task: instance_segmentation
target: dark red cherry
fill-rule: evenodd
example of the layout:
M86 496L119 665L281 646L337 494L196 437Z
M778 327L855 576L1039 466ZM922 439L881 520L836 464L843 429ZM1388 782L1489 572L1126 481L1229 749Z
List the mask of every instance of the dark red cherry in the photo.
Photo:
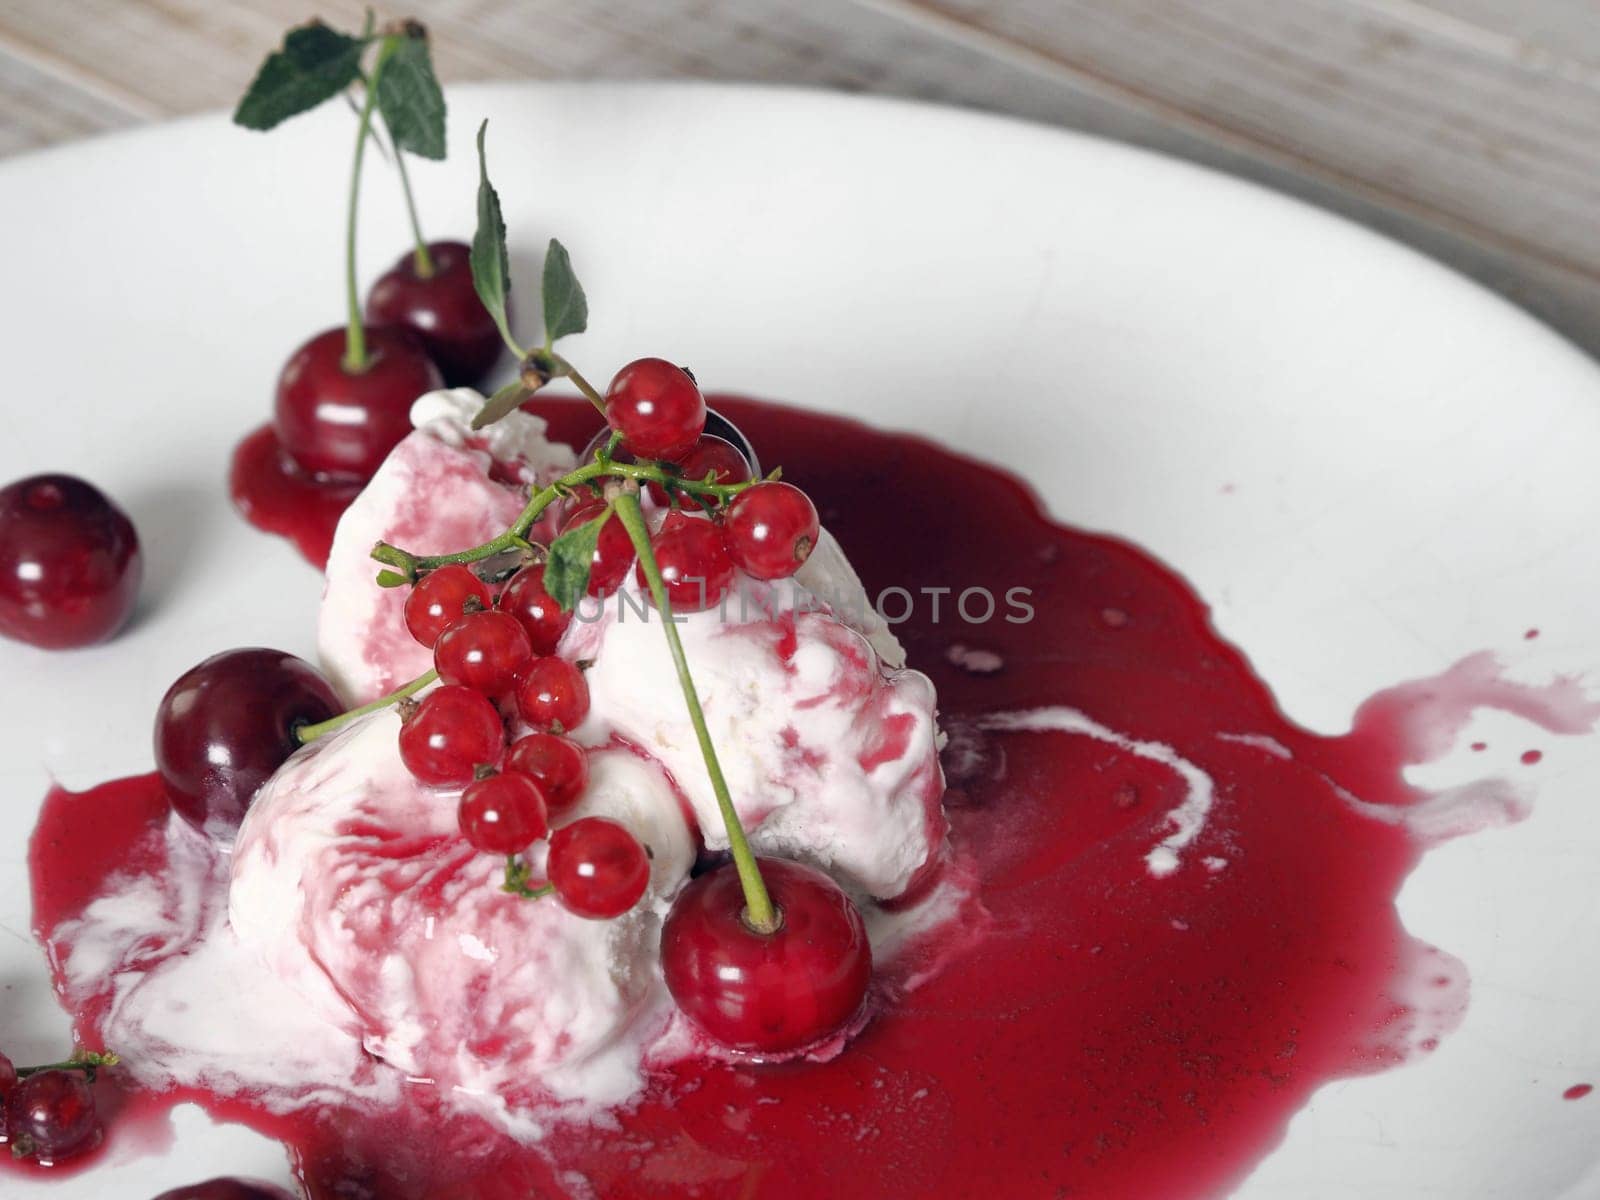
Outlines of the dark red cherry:
M453 240L428 243L433 273L425 277L418 273L415 251L409 252L375 282L367 297L366 318L370 324L402 326L411 330L439 369L447 386L471 386L480 383L504 353L500 331L475 292L470 269L470 246Z
M553 655L571 619L571 613L562 611L559 605L547 592L544 585L544 566L535 564L521 569L508 582L498 601L498 607L516 618L528 635L533 653L540 656Z
M650 880L649 857L640 842L626 827L609 818L589 817L575 821L551 833L546 873L560 903L574 914L591 919L611 919L631 910L643 894Z
M629 451L642 458L674 460L690 451L706 427L706 404L693 378L681 368L660 358L641 358L623 367L612 380L605 397L606 420L613 431L620 433Z
M518 854L548 833L547 805L543 791L533 778L519 773L507 772L476 780L465 789L458 806L458 821L461 832L474 847L485 852L503 855Z
M820 531L818 515L810 499L798 488L783 482L762 482L740 493L729 503L724 524L728 552L738 567L757 579L769 580L789 577L794 574L809 556L817 541Z
M569 661L556 657L547 657L536 660L524 670L516 692L518 711L525 722L537 731L565 731L575 729L588 714L590 703L589 688L580 669Z
M4 1103L18 1084L18 1076L13 1061L3 1054L0 1054L0 1110L4 1109ZM3 1118L3 1111L0 1111L0 1118ZM0 1119L0 1125L3 1125L3 1119Z
M54 1069L35 1073L17 1084L7 1106L7 1129L13 1147L31 1144L33 1156L43 1163L51 1164L90 1150L100 1140L101 1129L91 1086L82 1071Z
M289 1192L265 1182L234 1177L219 1177L199 1183L172 1189L160 1194L153 1200L295 1200Z
M744 921L745 900L735 865L730 862L692 880L677 897L662 929L662 964L668 989L684 1014L713 1040L732 1049L763 1056L790 1054L818 1043L846 1028L861 1009L872 971L871 952L862 917L852 901L825 873L791 861L763 858L757 861L769 893L782 918L782 927L770 934L757 933Z
M175 810L195 827L222 839L232 838L257 790L299 746L294 731L301 725L322 722L343 710L333 687L307 662L281 651L259 648L229 650L207 659L174 681L158 707L154 732L155 760Z
M593 554L587 594L596 597L613 594L625 578L635 556L631 540L619 517L613 513L602 525ZM562 533L599 517L606 510L605 502L597 500L585 504L573 511L563 524Z
M144 569L137 532L126 514L90 483L69 475L49 474L22 479L0 490L0 634L49 649L84 646L110 638L125 624L135 605Z
M296 350L285 365L278 381L274 422L279 441L300 468L317 475L343 479L366 479L372 476L392 449L411 431L410 410L418 396L444 386L440 372L412 334L399 327L373 326L366 330L367 364L357 373L345 368L346 329L338 327L321 332Z
M507 696L516 685L519 674L533 657L529 639L521 624L510 614L493 608L465 615L442 634L435 647L434 662L441 679L448 683L469 686L491 697Z
M404 618L409 632L416 641L429 648L434 647L442 633L463 616L470 600L474 600L485 609L492 605L490 588L466 567L458 564L449 564L427 574L420 579L407 596L404 607Z
M505 734L502 718L492 702L478 690L458 685L446 685L428 693L402 725L398 740L402 760L413 776L426 785L443 787L464 786L472 781L478 767L498 765L504 752Z
M587 786L589 774L587 753L578 743L561 735L536 732L525 736L512 743L505 760L505 771L525 774L539 783L550 811L559 812L576 803Z
M713 434L708 433L702 435L695 445L676 465L678 474L682 479L703 483L710 474L713 483L726 484L746 482L754 477L750 463L739 449L730 442ZM665 506L669 501L666 490L662 485L652 482L648 486L651 497L659 505ZM698 506L698 502L685 495L684 504Z
M732 585L735 567L725 547L721 527L710 520L672 512L652 541L651 545L672 609L679 613L697 612L716 606ZM636 580L642 588L647 585L642 563L636 567Z

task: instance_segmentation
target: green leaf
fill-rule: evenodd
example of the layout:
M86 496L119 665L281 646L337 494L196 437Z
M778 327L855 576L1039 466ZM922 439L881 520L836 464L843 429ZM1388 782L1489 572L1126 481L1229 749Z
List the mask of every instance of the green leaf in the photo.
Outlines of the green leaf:
M433 70L428 42L425 36L404 35L397 38L378 78L376 102L397 148L433 160L442 160L446 157L445 103L441 89Z
M289 31L280 49L268 56L234 113L235 123L254 130L268 130L287 119L311 109L339 93L360 77L360 60L367 41L340 33L317 21Z
M551 544L544 574L544 586L564 612L573 610L587 591L594 553L601 529L611 514L608 512L563 533Z
M514 411L533 393L518 380L499 388L485 403L471 421L471 428L475 430L483 428L500 420Z
M568 334L584 332L587 326L588 310L586 295L573 270L568 252L557 239L551 238L543 265L542 292L547 345Z
M506 232L498 196L487 176L485 141L487 123L486 119L480 126L477 137L480 178L477 202L477 226L473 239L469 258L475 290L507 343L520 358L526 357L511 335L508 324L507 299L510 288Z

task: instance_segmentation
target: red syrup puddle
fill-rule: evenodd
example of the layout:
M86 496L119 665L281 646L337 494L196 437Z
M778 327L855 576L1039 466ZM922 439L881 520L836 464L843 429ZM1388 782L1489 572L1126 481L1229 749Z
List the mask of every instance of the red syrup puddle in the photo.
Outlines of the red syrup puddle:
M696 1059L654 1071L642 1097L601 1124L554 1123L538 1147L519 1147L475 1118L442 1113L432 1088L412 1085L398 1110L322 1108L274 1119L251 1101L172 1093L285 1140L313 1197L706 1197L1211 1196L1236 1185L1283 1137L1289 1118L1328 1080L1383 1070L1438 1044L1466 1003L1460 964L1408 936L1397 920L1393 898L1430 841L1518 817L1523 801L1500 780L1434 795L1404 784L1401 768L1444 754L1476 708L1503 708L1556 733L1584 732L1600 714L1571 680L1541 690L1506 681L1489 655L1473 656L1436 678L1384 691L1362 706L1348 735L1323 738L1290 725L1240 653L1213 634L1206 607L1177 575L1129 545L1051 524L1021 481L916 439L877 432L845 420L736 400L716 403L813 498L875 596L882 588L948 588L936 622L926 601L897 630L914 665L934 678L947 731L951 844L978 880L982 919L946 927L879 979L879 1012L832 1062L744 1068ZM96 895L109 871L161 869L142 855L160 814L159 786L147 777L48 797L31 849L36 931L59 963L51 931ZM1126 739L1165 744L1215 782L1214 809L1171 873L1155 879L1145 862L1187 792L1172 768L1111 742L1059 732L985 731L997 713L1073 708ZM582 405L537 402L556 436L581 445L594 420ZM972 624L951 603L966 588L988 588L1001 602L995 619ZM1029 587L1034 620L1008 625L1005 595ZM103 1011L75 1013L81 1038L95 1046ZM918 955L939 957L939 969L904 992Z
M1584 1098L1593 1091L1593 1085L1585 1083L1571 1086L1563 1092L1563 1100L1574 1101Z
M319 481L300 470L282 449L270 423L247 436L234 450L229 475L230 494L239 513L260 530L290 539L308 561L319 568L325 565L339 519L361 489L363 484Z

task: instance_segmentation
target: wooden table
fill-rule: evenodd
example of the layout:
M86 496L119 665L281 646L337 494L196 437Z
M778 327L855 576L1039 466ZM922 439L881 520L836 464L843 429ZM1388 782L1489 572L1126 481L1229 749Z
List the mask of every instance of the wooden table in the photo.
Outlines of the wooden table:
M914 96L1022 115L1137 142L1257 179L1389 232L1498 288L1592 350L1600 353L1600 3L1591 0L852 0L417 0L379 15L417 15L430 26L444 79L701 77L798 83ZM230 106L285 27L315 14L343 26L359 25L363 4L347 0L0 0L0 156L196 110Z

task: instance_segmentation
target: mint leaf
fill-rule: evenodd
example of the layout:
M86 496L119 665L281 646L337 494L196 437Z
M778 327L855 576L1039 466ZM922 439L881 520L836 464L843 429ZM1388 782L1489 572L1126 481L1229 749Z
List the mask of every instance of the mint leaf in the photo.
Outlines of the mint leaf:
M563 533L551 544L543 581L546 590L565 613L573 610L587 591L594 554L601 529L611 514L607 511L587 522Z
M584 332L587 326L588 310L586 295L573 270L568 252L557 239L551 238L543 266L542 289L547 345L568 334Z
M506 385L496 391L473 418L470 427L474 430L481 429L500 420L518 408L533 393L519 380Z
M405 35L397 39L379 75L376 102L398 151L407 151L432 160L443 160L446 155L445 104L441 89L433 70L428 42L425 36Z
M508 327L507 298L510 289L506 231L498 197L487 176L485 142L487 123L486 119L480 126L477 137L480 178L477 202L477 226L473 239L469 258L475 290L507 343L520 358L526 357L513 338Z
M360 60L367 41L339 33L317 20L288 32L281 49L268 56L233 115L235 123L254 130L268 130L287 119L311 109L341 92L360 77Z

